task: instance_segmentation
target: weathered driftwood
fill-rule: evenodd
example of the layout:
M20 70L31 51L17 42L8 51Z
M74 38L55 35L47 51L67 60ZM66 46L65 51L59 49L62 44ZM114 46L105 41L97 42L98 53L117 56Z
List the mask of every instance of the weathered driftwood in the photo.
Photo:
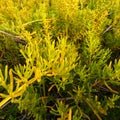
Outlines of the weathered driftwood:
M0 30L0 34L2 34L6 36L11 37L14 41L23 45L26 45L27 44L25 40L19 37L17 37L19 36L11 33L10 33Z

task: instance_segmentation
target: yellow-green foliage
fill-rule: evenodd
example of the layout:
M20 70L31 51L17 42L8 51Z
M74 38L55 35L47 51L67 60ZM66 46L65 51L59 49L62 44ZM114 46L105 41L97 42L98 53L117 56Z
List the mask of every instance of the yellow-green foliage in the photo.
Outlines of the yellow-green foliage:
M53 116L58 116L57 118L62 120L69 119L67 120L94 119L102 120L111 118L107 112L116 107L119 109L119 105L115 103L119 101L120 69L120 64L119 55L118 57L110 55L120 48L120 38L119 34L120 28L120 10L119 12L120 4L119 0L48 0L0 0L0 31L5 31L0 33L0 84L0 109L6 108L10 100L13 104L18 103L18 107L21 112L25 110L28 112L28 117L30 114L37 120L46 119L50 116L56 118ZM27 43L26 46L15 42L14 37L8 36L3 32L11 34ZM16 63L14 59L16 59Z

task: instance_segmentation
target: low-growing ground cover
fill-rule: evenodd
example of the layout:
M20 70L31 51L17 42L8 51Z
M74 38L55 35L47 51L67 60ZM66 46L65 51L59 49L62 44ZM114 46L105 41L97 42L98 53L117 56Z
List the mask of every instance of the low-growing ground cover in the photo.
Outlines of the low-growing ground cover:
M59 120L113 120L119 120L120 104L120 61L120 33L119 35L120 27L120 4L119 0L66 0L20 0L2 0L0 3L0 120Z

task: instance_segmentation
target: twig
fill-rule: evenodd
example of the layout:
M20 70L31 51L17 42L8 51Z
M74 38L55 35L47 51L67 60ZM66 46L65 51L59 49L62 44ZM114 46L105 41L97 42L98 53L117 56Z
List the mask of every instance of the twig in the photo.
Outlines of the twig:
M103 33L103 35L110 30L111 30L112 26L111 24Z
M7 101L1 108L0 106L0 109L4 109L7 105L11 103L11 100Z
M56 98L56 101L62 101L73 100L73 98L69 97L65 98Z
M0 34L3 34L12 38L13 38L14 41L23 45L26 45L27 44L26 41L21 38L17 37L18 36L4 31L0 30Z

